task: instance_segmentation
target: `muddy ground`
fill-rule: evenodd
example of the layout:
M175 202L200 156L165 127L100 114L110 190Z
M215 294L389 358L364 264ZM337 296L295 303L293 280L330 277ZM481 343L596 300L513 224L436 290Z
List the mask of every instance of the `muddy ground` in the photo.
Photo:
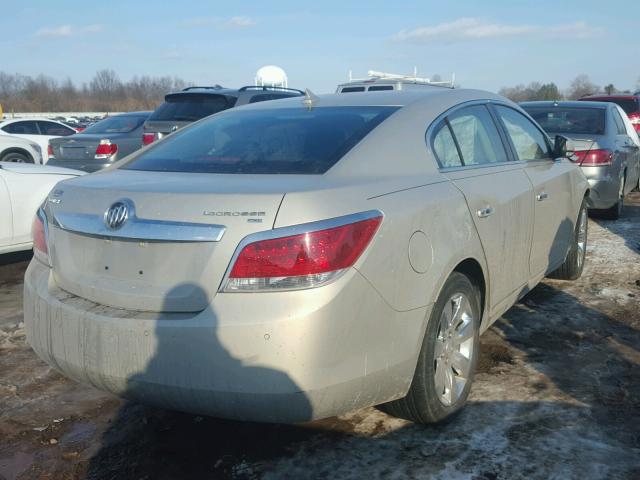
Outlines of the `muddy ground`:
M417 478L468 479L640 479L640 193L630 196L623 218L615 222L591 218L587 264L583 277L577 282L544 281L482 336L482 358L468 407L454 420L445 426L417 426L388 416L372 408L310 424L291 426L241 423L194 416L132 404L65 379L38 359L26 344L22 322L22 278L29 257L17 255L0 257L0 479L87 479L343 478L392 479Z

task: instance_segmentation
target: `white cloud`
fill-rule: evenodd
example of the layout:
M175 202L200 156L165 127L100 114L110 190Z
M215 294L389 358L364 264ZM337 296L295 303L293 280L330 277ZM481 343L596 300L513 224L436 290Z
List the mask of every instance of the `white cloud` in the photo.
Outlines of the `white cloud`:
M184 27L204 27L213 28L218 30L233 29L237 29L251 27L257 24L256 20L247 16L234 16L229 18L215 17L204 17L189 19L182 22Z
M163 59L171 60L175 60L180 59L184 56L182 54L175 45L172 45L162 56Z
M555 26L548 29L549 34L554 37L574 38L579 39L594 37L603 33L604 29L600 27L592 27L588 25L583 21L576 21L576 22L569 24Z
M103 26L100 24L93 24L85 26L82 30L83 32L90 33L98 33L103 31Z
M69 25L63 25L56 27L46 27L39 30L35 33L36 36L41 37L68 37L83 33L97 33L103 31L103 26L99 24L93 24L78 28Z
M478 18L464 17L453 21L430 26L419 27L411 30L403 30L392 36L392 41L421 44L434 43L447 43L494 38L531 35L535 34L544 37L586 38L593 35L597 32L602 32L602 29L590 27L585 22L581 21L566 25L558 25L549 27L545 26L522 24L514 25L494 23Z
M72 27L69 25L63 25L58 27L46 27L41 29L36 32L36 36L45 37L67 37L72 35L73 33Z
M253 26L257 23L255 20L249 17L243 16L234 16L227 21L227 25L234 27L238 27L241 28Z

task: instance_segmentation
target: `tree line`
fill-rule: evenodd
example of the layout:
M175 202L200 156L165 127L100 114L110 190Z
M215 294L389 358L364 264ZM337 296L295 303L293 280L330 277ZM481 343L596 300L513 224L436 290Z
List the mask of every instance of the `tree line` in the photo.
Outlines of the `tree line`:
M16 112L45 112L81 111L111 112L145 110L155 109L162 101L166 93L184 88L188 83L177 77L163 76L159 77L147 76L137 76L126 82L121 81L115 71L106 69L96 72L93 78L87 83L76 85L70 78L60 81L44 75L32 76L0 72L0 101L5 113ZM576 77L565 91L560 90L555 83L532 82L527 85L522 84L511 87L504 87L499 90L500 94L514 101L577 99L590 94L603 92L610 93L621 92L612 84L601 87L593 83L586 74L581 74ZM439 75L433 75L432 80L440 80ZM640 91L640 77L636 88ZM632 93L629 89L622 93Z
M511 87L504 87L500 89L498 93L516 102L539 100L576 100L587 95L602 93L612 94L617 93L635 93L630 90L619 90L613 84L609 84L603 87L593 83L587 75L581 74L576 77L571 83L568 89L561 91L556 84L552 82L548 83L532 82L527 85L521 84ZM637 90L640 90L640 77L637 84Z
M148 76L137 76L124 83L113 70L99 70L88 83L77 85L70 78L60 81L44 75L33 76L0 72L0 101L5 113L18 112L62 112L66 111L91 112L111 112L145 110L154 110L162 101L166 93L184 88L189 84L180 78L167 76L158 77Z

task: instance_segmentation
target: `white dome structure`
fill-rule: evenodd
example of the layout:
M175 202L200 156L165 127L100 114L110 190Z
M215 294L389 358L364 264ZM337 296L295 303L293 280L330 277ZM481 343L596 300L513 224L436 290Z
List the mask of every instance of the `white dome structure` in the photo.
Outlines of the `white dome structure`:
M288 88L288 84L287 75L283 69L274 65L268 65L262 67L257 71L255 79L255 85L259 86Z

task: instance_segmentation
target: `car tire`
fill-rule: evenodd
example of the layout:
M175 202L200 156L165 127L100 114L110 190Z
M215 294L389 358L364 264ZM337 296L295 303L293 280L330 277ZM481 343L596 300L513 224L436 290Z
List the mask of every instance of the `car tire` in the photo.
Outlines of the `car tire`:
M563 280L575 280L579 278L583 272L586 254L588 231L588 215L586 201L583 200L576 222L573 239L568 253L563 264L557 269L547 276L551 278Z
M451 419L466 403L474 376L479 353L479 328L481 317L481 297L479 289L468 277L458 272L453 272L446 282L434 306L428 322L412 383L406 397L378 406L381 410L391 415L418 423L437 423Z
M618 197L618 201L614 205L608 209L602 211L601 214L602 218L608 219L615 220L619 219L622 214L624 205L624 192L625 178L623 177L620 182L619 189Z
M27 154L16 152L11 152L4 155L0 158L0 161L8 162L23 163L34 163L33 159Z

